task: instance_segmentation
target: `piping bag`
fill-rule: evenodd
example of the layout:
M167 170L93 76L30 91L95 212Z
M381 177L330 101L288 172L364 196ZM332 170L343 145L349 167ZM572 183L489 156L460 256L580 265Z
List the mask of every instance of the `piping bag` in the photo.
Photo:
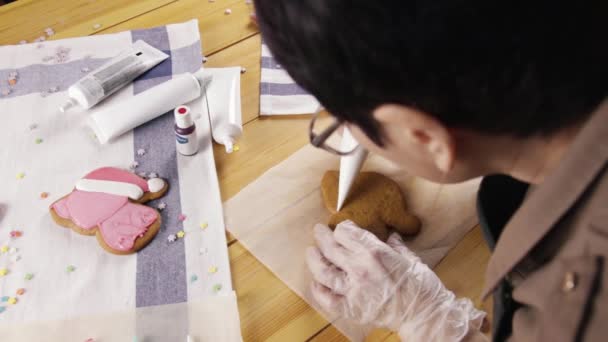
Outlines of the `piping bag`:
M349 130L345 126L343 133L341 144L341 150L344 151L356 150L351 154L340 157L340 165L338 191L337 209L335 210L340 211L351 189L352 185L363 165L368 155L368 151L358 144L358 143L351 134Z

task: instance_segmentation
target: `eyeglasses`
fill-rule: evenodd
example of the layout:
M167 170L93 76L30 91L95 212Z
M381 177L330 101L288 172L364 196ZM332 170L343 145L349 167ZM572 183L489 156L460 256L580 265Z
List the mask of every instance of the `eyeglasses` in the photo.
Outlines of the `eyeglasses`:
M317 122L320 115L320 111L316 112L311 120L309 128L309 136L311 145L324 150L330 153L340 156L344 156L349 155L355 152L359 146L358 145L351 149L346 151L341 148L333 147L329 140L329 139L344 123L344 121L335 119L333 123L327 127L322 129L320 133L316 133L315 126L318 126Z

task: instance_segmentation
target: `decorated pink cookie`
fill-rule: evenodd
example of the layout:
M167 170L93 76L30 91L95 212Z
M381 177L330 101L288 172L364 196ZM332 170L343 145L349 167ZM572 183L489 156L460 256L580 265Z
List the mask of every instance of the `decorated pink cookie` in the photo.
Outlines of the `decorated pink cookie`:
M103 167L91 172L77 182L74 189L71 193L55 202L50 207L50 212L55 222L62 226L70 228L81 234L88 235L96 235L101 246L108 251L115 254L128 254L136 252L147 245L157 233L161 224L161 217L158 211L142 204L149 201L164 196L169 186L162 178L152 178L147 180L125 170L109 167Z

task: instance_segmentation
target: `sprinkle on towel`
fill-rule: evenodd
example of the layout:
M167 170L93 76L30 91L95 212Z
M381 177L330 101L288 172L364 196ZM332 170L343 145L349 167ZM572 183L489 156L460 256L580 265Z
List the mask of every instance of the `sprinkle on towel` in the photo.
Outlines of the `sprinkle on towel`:
M2 96L7 96L11 93L11 89L7 88L5 88L0 90L0 94L2 94Z
M167 205L165 202L162 202L158 204L157 208L162 211L162 210L166 209Z
M32 279L33 279L34 275L33 273L27 273L26 275L25 273L24 279L28 281Z
M190 280L192 283L197 281L198 280L198 276L194 274L192 276L191 274Z
M11 297L8 299L8 303L12 305L16 304L18 302L17 298L13 297Z
M0 300L3 302L7 302L8 301L10 297L6 296L2 296Z
M38 128L38 125L35 123L31 123L33 124L30 124L29 128L30 130L34 130Z
M0 306L0 313L1 313L5 311L5 307L4 306Z
M180 215L179 213L178 220L178 221L182 222L186 220L187 218L188 217L184 214L182 212Z
M208 271L210 274L214 274L217 273L218 269L216 266L210 266L208 270Z
M213 291L217 293L218 292L222 289L222 285L220 284L215 284L213 287Z
M0 268L0 277L2 277L6 276L9 272L10 271L6 268Z
M201 247L199 250L199 254L204 255L202 254L206 254L208 250L207 249L206 247Z
M21 256L19 255L14 255L11 257L11 261L16 263L17 262L21 259Z
M69 273L71 273L75 271L76 269L76 267L72 265L68 265L66 268L66 272Z
M4 245L0 247L0 253L4 253L3 254L8 252L9 250L9 246L5 245Z
M177 238L175 234L170 234L167 238L168 241L170 242L174 242L178 239Z
M10 252L8 253L12 255L16 253L17 253L18 249L15 247L10 247L8 252Z
M44 199L48 198L49 194L48 192L41 192L40 194L40 198L43 199Z
M94 342L96 341L92 338L88 338L83 342Z
M185 232L182 230L181 230L177 232L177 237L179 238L183 238L185 236Z
M208 226L208 223L204 222L199 225L199 226L201 230L205 230Z
M18 238L22 236L24 234L21 231L17 230L12 230L11 232L10 230L10 234L9 232L11 238Z
M43 141L44 140L40 138L36 138L35 141L36 144L41 144Z
M26 290L23 288L19 288L16 292L16 294L20 296L24 294L25 294Z
M141 148L137 150L136 153L138 156L142 156L146 154L146 150L142 148Z
M17 172L16 179L20 180L24 178L25 177L25 173L23 172L19 172L18 174Z

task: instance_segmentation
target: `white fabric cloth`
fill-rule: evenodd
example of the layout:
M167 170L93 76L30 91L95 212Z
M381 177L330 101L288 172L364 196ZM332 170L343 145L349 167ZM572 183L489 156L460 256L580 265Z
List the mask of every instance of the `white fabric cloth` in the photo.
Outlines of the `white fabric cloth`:
M138 40L142 39L169 54L170 58L92 110L98 110L170 79L175 75L198 70L202 63L198 22L191 21L186 23L120 33L14 46L0 46L0 119L3 133L0 137L0 246L7 246L11 253L0 253L0 270L6 268L8 273L0 277L0 296L15 297L18 301L14 306L0 300L0 329L58 322L56 326L93 315L105 315L118 326L123 326L120 313L134 313L137 322L121 335L125 341L148 334L144 330L154 326L145 315L139 316L143 308L201 301L220 296L227 298L226 324L209 326L193 317L186 304L179 306L181 314L165 317L173 325L171 333L184 339L198 323L212 330L238 329L231 340L240 340L236 299L233 294L221 202L207 117L196 121L200 150L195 156L187 157L175 153L175 139L172 114L166 114L103 146L96 141L84 124L91 112L72 111L62 114L57 109L66 99L68 86ZM139 253L123 256L113 255L102 249L95 237L81 235L56 225L49 213L49 205L71 191L78 180L94 169L107 166L129 169L135 160L139 165L134 171L150 178L158 176L169 180L169 190L164 198L148 203L152 207L167 205L161 212L163 223L155 239ZM181 230L185 231L184 237L170 244L167 237ZM202 100L198 99L187 105L202 113ZM23 231L22 237L9 238L11 230ZM23 295L15 294L20 287L26 289ZM42 198L41 193L48 193L48 198Z

